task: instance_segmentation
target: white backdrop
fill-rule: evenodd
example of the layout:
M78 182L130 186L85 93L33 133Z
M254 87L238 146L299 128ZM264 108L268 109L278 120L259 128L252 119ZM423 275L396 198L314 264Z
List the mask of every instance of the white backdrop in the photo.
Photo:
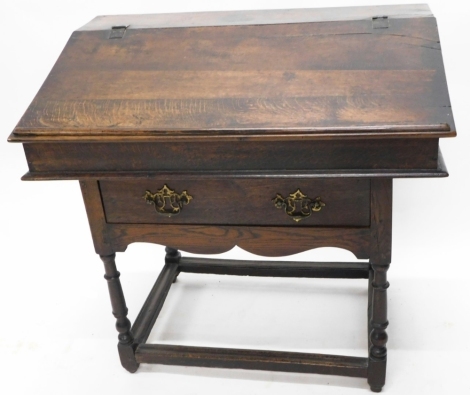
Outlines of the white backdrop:
M256 0L151 2L147 1L89 1L15 1L1 4L0 123L3 137L0 146L2 187L0 204L1 258L0 293L0 393L5 394L148 394L152 393L173 394L365 394L369 389L364 379L282 373L147 365L132 376L120 367L116 348L117 338L101 262L94 253L78 182L20 182L20 176L28 171L21 144L6 144L6 139L40 87L72 32L97 15L219 10L286 8L389 4L395 1L266 1ZM448 82L458 134L457 139L441 140L441 147L451 176L446 179L410 179L394 181L394 207L393 260L389 275L389 354L388 377L384 392L392 394L415 394L470 393L468 374L469 287L467 279L470 273L467 246L470 241L469 185L470 147L468 98L469 84L468 61L468 25L470 6L462 1L429 2L438 22ZM366 283L358 280L252 279L182 274L172 289L151 337L153 342L246 348L257 348L359 355L366 356ZM131 318L135 318L163 263L163 246L134 244L117 257ZM325 248L298 254L296 260L350 260L354 256L344 250ZM252 255L236 248L222 256L233 258L245 258Z

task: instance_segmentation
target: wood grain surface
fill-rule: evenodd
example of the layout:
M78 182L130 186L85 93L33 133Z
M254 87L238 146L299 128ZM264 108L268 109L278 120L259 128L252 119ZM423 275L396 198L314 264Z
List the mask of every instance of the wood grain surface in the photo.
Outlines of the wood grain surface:
M367 377L367 359L365 358L335 355L256 350L198 347L158 344L140 344L136 350L136 360L140 363L154 363L170 365L196 366L226 368L247 369L309 373L337 375L353 377Z
M339 247L350 251L359 259L369 259L370 233L369 228L304 227L300 228L291 227L267 226L260 227L252 226L215 226L193 225L163 225L141 224L108 224L107 231L113 242L113 247L116 252L124 252L128 245L134 242L146 242L170 245L183 251L198 254L217 254L226 252L237 246L249 252L266 257L286 256L321 247Z
M84 30L74 32L63 52L38 94L16 128L12 140L49 138L56 141L64 138L76 140L103 136L136 138L140 136L188 138L199 136L214 139L221 135L265 136L272 139L277 134L291 134L295 137L322 138L326 135L388 137L399 131L404 134L439 137L455 135L435 18L417 15L406 18L389 18L386 28L377 28L371 18L344 21L163 28L152 27L127 29L121 39L109 39L110 30ZM133 20L148 20L147 16L134 16Z
M117 143L44 143L24 144L29 170L35 172L89 172L104 171L111 172L128 171L132 172L145 171L167 171L254 170L258 171L315 170L372 169L378 171L386 169L405 169L410 170L425 169L436 170L438 163L438 139L394 139L354 140L264 142L260 141L189 142Z
M274 179L202 180L175 180L158 178L156 179L129 181L99 181L106 218L108 223L198 224L265 225L294 226L370 226L370 179L320 179L316 180L300 179ZM192 198L188 205L184 206L179 215L170 217L159 215L153 205L147 204L143 197L147 189L154 193L166 184L177 193L182 193L185 189ZM325 204L325 207L296 223L283 209L276 208L272 200L279 193L285 198L299 189L312 200L319 196Z

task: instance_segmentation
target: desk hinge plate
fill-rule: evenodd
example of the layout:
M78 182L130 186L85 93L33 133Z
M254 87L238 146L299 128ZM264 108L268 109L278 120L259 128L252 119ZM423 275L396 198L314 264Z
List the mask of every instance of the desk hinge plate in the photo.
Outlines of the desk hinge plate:
M389 23L388 16L376 16L372 18L372 25L373 29L382 29L387 28L389 27Z
M111 28L111 32L109 38L110 39L119 39L123 38L124 35L128 27L129 26L114 26Z

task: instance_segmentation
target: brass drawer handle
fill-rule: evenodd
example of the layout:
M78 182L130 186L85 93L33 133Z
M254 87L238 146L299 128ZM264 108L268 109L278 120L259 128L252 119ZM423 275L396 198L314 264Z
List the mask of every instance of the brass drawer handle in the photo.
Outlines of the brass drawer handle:
M172 190L165 184L162 189L158 190L155 194L147 190L143 197L148 204L153 204L157 213L165 216L169 217L177 215L182 211L183 205L187 205L194 198L188 194L186 190L179 194Z
M277 194L273 200L275 207L279 209L284 208L285 212L295 221L298 222L301 220L310 216L312 212L319 212L325 205L325 203L321 201L321 197L317 197L313 200L309 198L298 189L296 192L292 193L285 199L281 194Z

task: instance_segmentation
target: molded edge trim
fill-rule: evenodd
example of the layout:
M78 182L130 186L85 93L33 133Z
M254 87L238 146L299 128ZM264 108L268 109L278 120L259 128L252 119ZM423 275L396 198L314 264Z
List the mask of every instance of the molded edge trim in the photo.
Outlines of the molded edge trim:
M127 142L178 141L245 141L292 140L371 139L412 138L427 138L456 137L456 132L446 123L427 125L396 125L337 127L317 127L282 129L218 129L196 130L145 130L119 129L115 130L99 129L93 130L37 128L30 128L16 127L8 138L8 142L20 142L24 143L43 142Z

